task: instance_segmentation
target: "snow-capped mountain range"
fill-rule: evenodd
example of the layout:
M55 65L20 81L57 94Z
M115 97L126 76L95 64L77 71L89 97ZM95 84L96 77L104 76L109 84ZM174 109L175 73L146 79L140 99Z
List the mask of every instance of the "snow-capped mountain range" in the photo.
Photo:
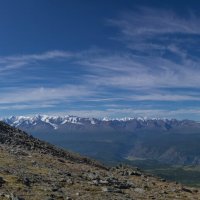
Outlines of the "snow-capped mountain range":
M77 124L82 124L82 118L77 117L73 116L66 116L62 117L58 116L38 115L32 117L26 116L13 116L6 118L4 118L1 120L11 125L12 126L19 127L24 124L31 126L35 126L39 124L40 123L44 123L49 125L53 128L56 129L61 125L68 123ZM90 123L94 123L92 119L87 119ZM86 119L85 117L84 119Z
M194 121L186 120L181 120L181 121L174 119L169 119L151 118L151 119L146 117L124 118L109 119L109 118L98 119L94 118L86 118L74 116L58 116L40 115L36 115L34 116L13 116L6 118L2 118L1 120L7 123L12 126L24 129L32 127L43 126L54 129L58 129L62 127L70 126L74 125L74 127L78 126L79 127L83 126L86 127L103 127L108 126L114 128L127 128L127 126L132 128L157 127L162 127L167 129L171 127L178 126L186 125L189 124L198 125L199 123Z

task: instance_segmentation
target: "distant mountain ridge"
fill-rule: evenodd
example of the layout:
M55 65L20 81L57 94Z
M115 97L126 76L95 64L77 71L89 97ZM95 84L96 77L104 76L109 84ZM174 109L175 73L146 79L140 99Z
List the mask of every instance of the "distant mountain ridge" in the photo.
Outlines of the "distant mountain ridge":
M40 115L36 115L32 117L24 116L13 116L6 118L2 118L1 120L7 123L12 126L21 128L32 127L36 127L39 125L47 126L48 128L57 129L61 128L64 126L72 124L79 127L82 126L87 127L87 126L91 128L93 127L106 126L114 128L120 128L119 125L123 126L125 129L128 125L132 124L132 130L129 131L133 131L133 129L142 128L161 128L168 129L180 126L198 126L200 129L200 123L192 120L185 120L167 119L139 117L131 118L119 118L113 119L105 118L101 119L93 118L88 118L66 115L68 116L56 116Z
M37 115L32 117L20 116L15 116L2 119L6 123L29 133L38 138L49 142L61 147L72 150L99 160L111 163L128 161L145 161L142 163L146 164L148 160L175 165L175 164L188 165L200 165L200 150L199 146L200 142L200 123L196 121L190 120L163 119L135 118L111 119L105 119L87 118L72 116L59 116Z

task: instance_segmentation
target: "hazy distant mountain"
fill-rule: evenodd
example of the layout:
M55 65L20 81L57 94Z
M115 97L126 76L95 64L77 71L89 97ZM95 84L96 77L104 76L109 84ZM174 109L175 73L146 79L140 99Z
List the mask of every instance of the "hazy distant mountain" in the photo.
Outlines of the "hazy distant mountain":
M115 162L127 160L135 161L142 160L154 160L162 163L175 164L200 164L200 150L199 146L200 142L200 123L192 120L160 119L134 118L112 119L106 119L84 118L72 116L64 116L66 117L54 116L38 115L33 117L15 116L3 119L4 122L28 132L39 138L43 139L58 145L107 162Z
M176 128L185 127L200 128L200 123L194 121L188 120L184 120L180 121L175 119L167 120L169 119L159 119L155 118L151 119L145 118L132 118L110 119L105 118L103 119L88 118L84 118L73 116L63 116L65 117L57 116L37 115L32 117L18 116L14 116L7 118L3 118L2 120L10 125L24 129L36 129L47 128L53 130L71 129L84 131L85 130L92 130L97 128L104 129L121 131L128 131L132 132L139 129L149 129L153 128L157 129L168 130Z

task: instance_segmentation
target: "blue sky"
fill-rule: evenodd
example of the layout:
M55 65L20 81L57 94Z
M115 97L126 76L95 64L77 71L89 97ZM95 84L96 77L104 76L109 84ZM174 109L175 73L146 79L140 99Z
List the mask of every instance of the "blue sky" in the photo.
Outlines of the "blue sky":
M0 0L0 105L0 116L45 114L60 115L75 115L89 117L132 117L139 116L183 119L184 118L199 120L200 116L200 5L199 0L182 1L176 0L172 1L140 0L96 0L92 1L72 0L30 0L6 1Z

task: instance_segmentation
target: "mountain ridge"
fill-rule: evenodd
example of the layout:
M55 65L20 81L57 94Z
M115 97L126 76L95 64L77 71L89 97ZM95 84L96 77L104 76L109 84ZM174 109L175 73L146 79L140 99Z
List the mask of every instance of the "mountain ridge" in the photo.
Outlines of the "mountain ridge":
M61 126L67 124L71 124L83 126L86 125L90 124L89 125L93 126L97 125L101 123L105 124L112 123L110 124L117 123L137 122L139 126L149 126L149 123L156 125L158 122L160 127L163 122L166 129L167 126L169 128L172 124L172 126L190 124L195 124L200 127L200 123L197 121L191 120L187 120L187 119L183 120L160 118L135 117L133 118L128 117L122 118L105 118L99 119L95 118L91 118L72 116L68 115L64 116L60 116L40 115L36 115L31 117L29 116L13 116L5 118L1 118L1 120L7 123L12 126L19 127L23 127L23 125L31 126L35 126L39 123L43 123L54 129L58 129Z

